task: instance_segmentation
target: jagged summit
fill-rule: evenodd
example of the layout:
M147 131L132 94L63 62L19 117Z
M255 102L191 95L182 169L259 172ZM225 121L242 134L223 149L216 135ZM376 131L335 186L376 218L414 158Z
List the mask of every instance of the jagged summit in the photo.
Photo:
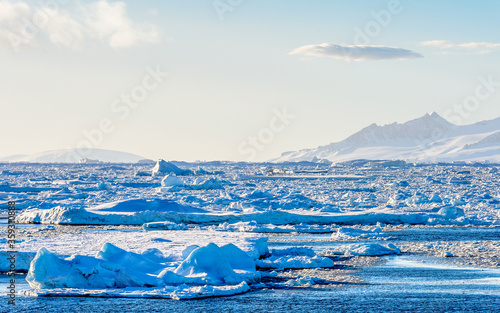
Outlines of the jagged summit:
M402 124L396 123L380 126L373 124L352 135L343 141L345 144L358 145L378 145L396 141L419 140L424 140L433 137L436 132L447 133L452 130L455 126L444 119L435 112L430 115L428 113L422 117L412 120Z
M381 126L374 123L341 141L313 149L308 149L292 152L284 152L281 157L270 161L280 162L285 161L309 161L313 159L326 159L330 161L344 161L361 158L370 159L398 159L428 161L443 160L447 161L482 158L486 160L495 160L500 159L500 148L496 142L491 140L481 143L482 150L487 149L477 154L471 153L471 146L500 130L500 118L489 121L483 121L475 124L461 126L452 124L435 112L420 117L403 123L393 123Z

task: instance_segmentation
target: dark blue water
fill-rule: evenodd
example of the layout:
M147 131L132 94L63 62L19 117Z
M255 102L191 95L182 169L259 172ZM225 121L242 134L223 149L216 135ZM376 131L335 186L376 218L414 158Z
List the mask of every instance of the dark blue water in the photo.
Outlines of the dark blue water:
M500 307L500 271L483 271L475 269L432 266L407 260L403 257L396 257L383 266L367 268L360 275L371 284L360 286L342 286L325 290L318 289L300 290L259 290L236 296L217 298L178 301L161 299L78 298L74 297L56 298L39 298L18 296L16 308L11 312L286 312L332 312L336 311L363 312L399 312L403 311L424 312L497 312ZM5 297L0 297L0 308L4 311L9 309L6 305Z
M462 227L456 228L446 227L444 228L412 228L404 230L392 231L386 232L389 238L372 239L360 241L332 241L331 234L318 234L278 235L270 237L269 244L269 248L286 248L292 246L307 246L312 248L317 253L322 251L328 247L362 242L367 243L377 242L398 244L398 242L416 242L439 241L500 241L500 227Z
M346 284L326 289L268 289L252 291L242 295L228 297L177 301L164 299L96 298L74 297L34 297L18 296L16 308L8 307L6 295L0 296L0 312L196 312L369 312L500 312L500 270L484 270L473 268L452 266L436 263L439 259L416 258L409 256L387 257L388 262L383 265L365 268L358 274L367 284ZM414 229L390 233L398 241L478 240L498 240L500 228L448 228L436 229ZM271 247L298 245L312 246L313 242L299 240L295 242L272 243ZM326 240L328 236L314 235L306 235L302 239L307 240L316 238L320 244L326 246L335 244ZM6 290L8 277L0 274L0 289ZM29 287L23 282L17 285L18 289ZM281 238L292 239L293 235Z
M387 235L391 237L391 240L402 241L411 241L415 242L428 241L462 241L475 240L479 241L486 240L500 240L500 229L499 225L494 227L453 227L431 228L413 228L402 230L385 232ZM331 239L331 234L305 234L291 235L290 234L273 236L272 239L290 240L307 242L312 239L319 241L323 240L328 241ZM344 241L341 243L345 243L349 241Z
M464 241L475 240L473 241L496 240L500 240L500 227L461 227L455 228L416 228L399 231L392 231L386 233L398 241Z
M12 312L152 312L336 312L479 312L497 312L500 305L500 298L496 296L485 296L469 294L411 293L397 294L382 291L370 292L356 288L356 290L331 292L317 291L313 292L307 291L281 291L273 292L265 291L251 292L244 295L224 298L197 300L178 301L155 299L116 299L94 298L32 298L21 301Z

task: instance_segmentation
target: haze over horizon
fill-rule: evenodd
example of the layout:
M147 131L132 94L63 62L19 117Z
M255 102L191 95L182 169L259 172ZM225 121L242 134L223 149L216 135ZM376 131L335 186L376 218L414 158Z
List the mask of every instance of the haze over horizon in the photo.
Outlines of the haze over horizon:
M500 117L500 61L500 36L491 30L498 29L500 2L486 0L479 5L472 1L375 1L360 3L345 1L320 1L313 3L261 1L164 2L100 1L60 1L50 7L43 2L2 0L0 4L0 63L2 68L0 90L3 121L0 125L0 156L37 153L43 151L89 145L93 148L125 151L153 159L185 160L247 160L251 153L254 161L268 160L284 152L316 147L340 141L372 123L383 125L397 122L401 123L435 112L453 124L464 125Z
M283 151L280 156L266 160L266 162L290 162L311 161L315 159L319 162L343 162L362 159L375 160L403 160L408 162L427 163L461 161L488 162L500 162L500 117L466 125L456 125L446 120L435 112L401 123L396 122L380 125L373 123L361 129L342 140L315 147L307 147L294 151ZM148 161L146 157L124 151L110 150L94 148L90 149L59 149L40 152L28 155L18 155L0 156L0 162L68 163L92 162L96 161L105 162L132 163ZM235 161L233 160L194 160L194 162L213 161ZM183 160L167 159L171 161L187 161ZM257 153L257 149L253 149L252 153ZM166 159L160 156L157 160ZM243 160L252 162L254 160Z

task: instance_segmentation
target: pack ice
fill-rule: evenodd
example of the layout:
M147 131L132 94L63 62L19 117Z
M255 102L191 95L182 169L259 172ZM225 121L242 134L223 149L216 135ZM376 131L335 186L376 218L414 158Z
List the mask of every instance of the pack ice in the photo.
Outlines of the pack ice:
M331 255L383 255L401 253L400 249L383 241L391 239L382 229L389 225L444 225L448 226L499 225L500 188L497 163L463 163L419 164L400 161L374 161L362 160L332 164L325 162L306 162L275 164L256 164L221 162L194 163L168 162L161 160L154 164L143 163L125 164L100 163L84 164L38 164L22 163L0 164L0 203L16 201L18 223L48 224L28 231L18 224L18 271L28 271L28 281L33 288L22 292L33 295L77 295L123 297L160 297L180 299L234 294L244 292L258 285L263 273L288 269L327 268L334 266ZM270 233L324 233L329 240L342 243L319 255L310 249L268 251L266 240ZM0 247L0 271L8 271L6 244Z

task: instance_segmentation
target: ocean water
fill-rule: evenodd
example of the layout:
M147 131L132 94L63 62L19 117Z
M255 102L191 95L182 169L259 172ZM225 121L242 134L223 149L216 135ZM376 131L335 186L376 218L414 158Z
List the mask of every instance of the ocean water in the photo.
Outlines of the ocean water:
M383 266L368 268L360 275L371 284L359 286L339 287L326 290L309 289L305 290L259 290L236 296L216 298L177 301L164 299L87 298L83 297L18 297L14 312L288 312L399 312L403 311L422 312L497 312L500 307L500 272L453 268L443 266L420 268L396 257ZM9 309L2 300L1 311Z
M77 297L36 297L18 296L16 307L8 306L6 295L0 296L0 312L7 312L239 312L400 312L404 311L419 312L500 312L500 269L483 269L445 264L430 258L407 255L386 257L387 262L381 265L363 268L357 275L364 280L366 284L339 285L333 288L283 289L271 289L255 290L242 295L226 297L177 301L166 299L101 298ZM441 228L437 229L412 229L392 233L401 241L453 240L493 240L499 238L499 228ZM324 245L328 245L323 235L307 235L298 238L310 240L315 238ZM0 275L0 289L6 290L9 277L5 275ZM301 246L308 243L300 241L294 242L286 242L288 246L294 245ZM17 288L28 288L28 284L20 279ZM274 247L285 246L279 244Z

